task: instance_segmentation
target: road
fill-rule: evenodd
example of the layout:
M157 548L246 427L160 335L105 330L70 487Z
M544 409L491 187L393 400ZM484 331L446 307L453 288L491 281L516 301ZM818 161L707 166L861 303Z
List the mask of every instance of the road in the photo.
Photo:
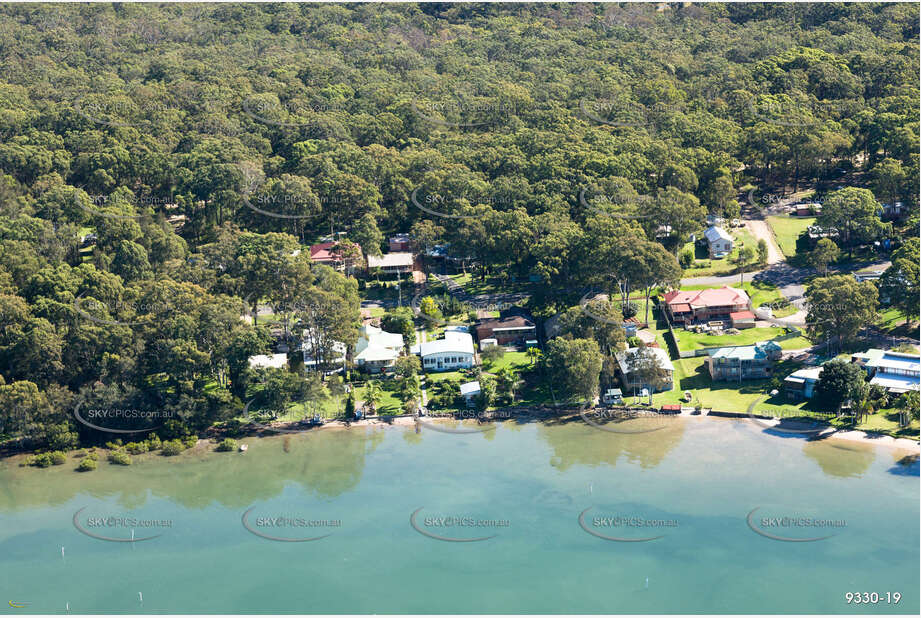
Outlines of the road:
M786 260L777 244L774 235L767 222L763 219L751 219L745 221L745 225L755 238L765 240L768 250L767 264L770 265L782 262Z

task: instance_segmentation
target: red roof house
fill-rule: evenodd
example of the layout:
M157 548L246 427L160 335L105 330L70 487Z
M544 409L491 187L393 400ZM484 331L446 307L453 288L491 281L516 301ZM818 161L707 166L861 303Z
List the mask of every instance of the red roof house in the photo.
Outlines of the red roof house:
M674 290L667 293L663 297L667 310L672 321L680 323L703 322L720 319L731 319L731 313L748 311L750 300L745 292L727 286L721 288L698 290Z

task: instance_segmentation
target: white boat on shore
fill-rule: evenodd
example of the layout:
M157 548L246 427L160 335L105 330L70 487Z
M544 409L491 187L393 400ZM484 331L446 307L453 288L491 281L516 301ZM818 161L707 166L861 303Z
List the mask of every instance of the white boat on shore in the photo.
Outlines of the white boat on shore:
M242 444L239 446L239 450L242 454L242 452L246 452L248 448L248 445L246 444Z

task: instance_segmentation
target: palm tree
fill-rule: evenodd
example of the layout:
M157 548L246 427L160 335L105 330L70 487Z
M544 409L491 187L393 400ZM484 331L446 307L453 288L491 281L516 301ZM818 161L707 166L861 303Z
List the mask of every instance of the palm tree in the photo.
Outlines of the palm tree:
M513 399L519 382L517 376L516 372L509 367L501 367L496 373L496 387L500 396L504 398Z
M899 422L901 427L907 427L910 423L912 419L919 419L919 393L916 391L909 391L898 398L898 408L900 412Z
M533 347L526 349L526 354L530 362L532 367L543 358L543 354L539 348Z
M374 414L383 396L383 391L380 383L376 380L369 380L365 388L364 409L371 414Z

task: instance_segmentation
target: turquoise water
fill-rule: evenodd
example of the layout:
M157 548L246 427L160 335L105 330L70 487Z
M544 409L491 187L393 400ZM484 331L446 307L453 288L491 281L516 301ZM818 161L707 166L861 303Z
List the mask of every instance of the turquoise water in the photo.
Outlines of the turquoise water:
M145 456L126 468L101 463L98 471L77 475L74 462L44 470L17 467L14 460L0 463L0 586L5 599L30 603L24 609L2 608L9 613L63 613L67 603L75 613L919 613L919 464L890 449L840 441L815 442L772 436L748 421L676 419L664 430L632 435L613 434L578 423L555 426L506 423L493 432L461 435L397 428L326 431L283 438L250 439L247 454L193 452L174 458ZM159 532L160 537L137 543L106 542L79 532L71 520L82 507L77 523L96 535L129 538L128 527L89 528L93 518L124 516L171 523L135 532L136 538ZM761 527L761 516L833 519L839 526L815 528ZM847 605L845 592L901 592L900 604ZM278 516L339 522L339 526L271 528L259 525L260 517ZM658 526L594 526L595 516L652 519ZM757 507L756 528L787 538L832 537L815 542L782 542L752 532L745 517ZM243 527L241 517L253 506L247 523L258 532L288 538L330 535L314 542L283 542L264 539ZM591 531L623 538L662 537L648 542L616 542L591 535L579 525L578 515L591 506L584 522ZM493 537L479 542L449 542L427 537L410 526L410 514L421 508L416 523L423 532L454 538ZM486 521L484 526L434 526L431 519L448 516Z

